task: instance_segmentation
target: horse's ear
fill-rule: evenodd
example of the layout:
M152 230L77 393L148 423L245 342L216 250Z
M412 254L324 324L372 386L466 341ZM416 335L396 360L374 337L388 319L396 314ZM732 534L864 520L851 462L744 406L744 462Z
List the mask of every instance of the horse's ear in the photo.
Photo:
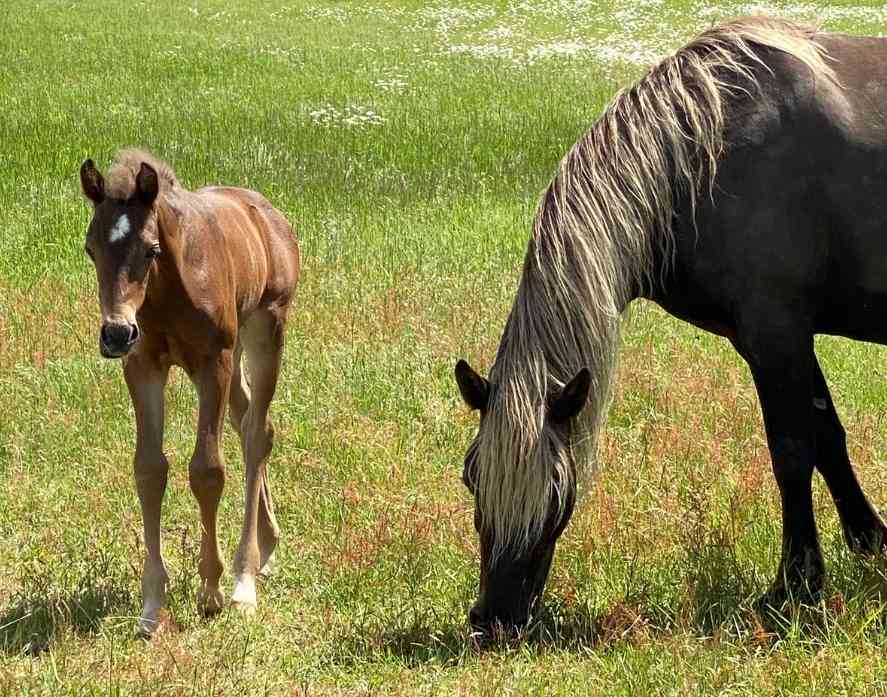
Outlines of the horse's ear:
M487 380L479 375L471 368L467 362L463 360L459 360L455 367L455 377L461 394L466 404L472 409L485 410L489 397L489 384Z
M92 201L96 205L101 204L105 197L104 181L102 176L95 166L91 159L87 159L83 163L80 169L80 176L81 184L84 195Z
M138 173L136 176L134 197L146 205L150 206L156 198L159 192L159 182L156 170L149 164L142 162Z
M554 423L563 424L578 415L586 403L591 383L591 376L588 368L582 368L563 388L552 401L549 410L550 418Z

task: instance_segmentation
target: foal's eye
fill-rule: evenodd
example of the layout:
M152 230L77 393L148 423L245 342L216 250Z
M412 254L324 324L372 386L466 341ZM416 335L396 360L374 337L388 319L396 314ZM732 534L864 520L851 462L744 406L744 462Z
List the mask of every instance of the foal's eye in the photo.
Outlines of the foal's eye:
M146 253L146 258L151 259L158 257L161 253L161 249L159 245L153 245Z
M94 263L94 255L91 249L88 246L83 248L85 252Z

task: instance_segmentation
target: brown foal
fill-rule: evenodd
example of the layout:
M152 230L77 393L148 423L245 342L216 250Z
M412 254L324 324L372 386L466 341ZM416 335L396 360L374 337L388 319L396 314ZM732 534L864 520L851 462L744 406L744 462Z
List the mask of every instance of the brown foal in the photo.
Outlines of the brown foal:
M86 237L86 249L97 271L102 320L99 342L100 353L107 358L122 357L124 374L134 408L137 432L134 471L143 519L146 554L142 579L143 611L136 631L149 637L159 626L160 610L166 606L167 573L161 551L160 517L169 464L163 452L164 390L171 365L185 369L200 396L197 442L189 467L189 482L200 508L201 532L199 608L206 614L217 613L224 605L219 583L224 569L217 536L217 511L226 476L220 446L226 404L242 445L246 476L244 523L234 562L235 585L231 605L244 611L256 608L256 576L268 571L279 535L265 469L272 446L273 430L268 414L280 368L287 314L299 274L299 249L287 219L258 193L234 187L207 187L191 193L180 186L172 169L143 151L122 150L104 178L89 159L80 167L82 190L95 209ZM248 376L241 367L241 355L245 353Z

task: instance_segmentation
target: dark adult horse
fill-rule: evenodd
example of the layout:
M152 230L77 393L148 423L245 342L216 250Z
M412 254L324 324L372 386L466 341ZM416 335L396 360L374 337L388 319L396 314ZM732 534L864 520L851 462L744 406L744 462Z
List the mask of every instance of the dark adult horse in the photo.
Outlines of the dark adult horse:
M578 472L593 459L596 436L605 412L618 340L618 317L634 298L649 298L677 317L729 339L751 369L760 400L783 513L783 551L778 573L767 600L783 600L788 592L818 592L825 573L812 509L811 482L814 466L825 477L851 549L875 551L887 537L885 525L860 488L848 458L844 433L813 349L817 332L887 344L887 40L821 33L780 19L744 18L710 30L655 67L635 85L617 97L594 126L566 155L539 205L519 287L488 381L460 360L455 373L464 400L481 414L479 431L465 458L464 481L475 495L481 559L480 594L469 616L476 627L525 624L547 577L556 541L573 513Z

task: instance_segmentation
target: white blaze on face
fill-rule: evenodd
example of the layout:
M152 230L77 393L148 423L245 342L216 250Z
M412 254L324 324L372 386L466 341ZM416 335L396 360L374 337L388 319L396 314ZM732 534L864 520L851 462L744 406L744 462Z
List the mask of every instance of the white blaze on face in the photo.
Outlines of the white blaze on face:
M130 223L126 214L125 213L120 215L110 232L109 238L109 242L114 243L122 239L128 235L131 229Z

